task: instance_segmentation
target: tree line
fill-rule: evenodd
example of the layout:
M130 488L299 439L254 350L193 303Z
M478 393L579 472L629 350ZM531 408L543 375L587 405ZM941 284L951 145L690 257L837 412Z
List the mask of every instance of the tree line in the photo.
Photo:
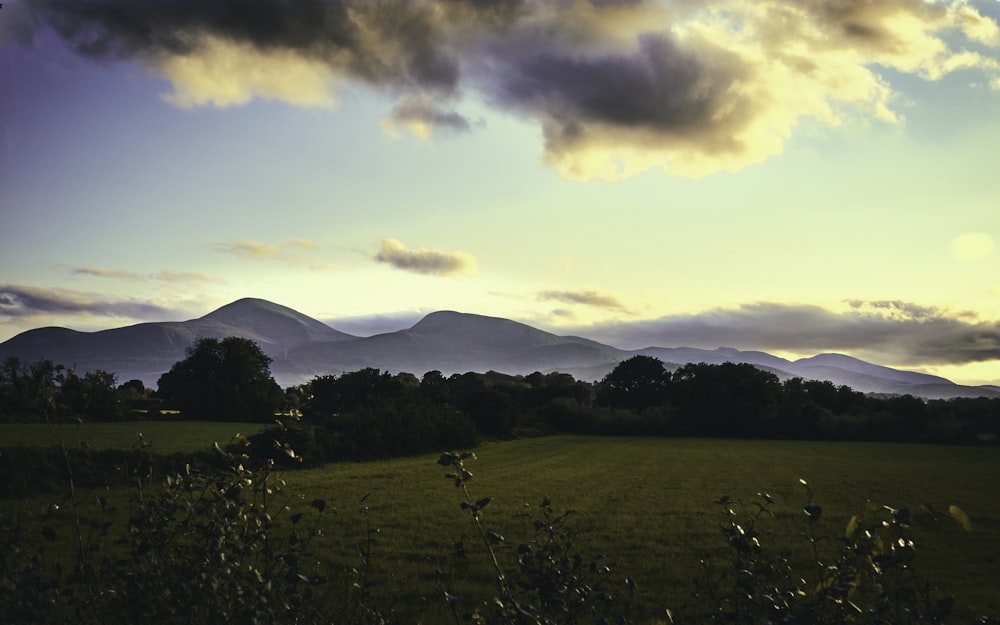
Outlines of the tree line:
M687 364L672 370L655 358L638 355L622 362L598 383L582 382L565 373L515 375L469 372L447 376L438 371L394 374L374 368L314 377L309 382L281 390L269 372L270 360L252 340L233 337L198 340L181 360L159 378L156 390L146 389L138 379L118 385L113 374L97 371L81 375L45 360L27 365L11 357L0 368L0 417L3 421L62 420L120 420L138 417L270 422L283 413L288 442L313 461L391 457L473 446L478 439L544 435L562 432L609 435L705 436L711 437L971 443L995 441L1000 426L1000 399L978 398L927 401L907 395L876 398L830 382L797 378L781 381L776 375L747 364Z

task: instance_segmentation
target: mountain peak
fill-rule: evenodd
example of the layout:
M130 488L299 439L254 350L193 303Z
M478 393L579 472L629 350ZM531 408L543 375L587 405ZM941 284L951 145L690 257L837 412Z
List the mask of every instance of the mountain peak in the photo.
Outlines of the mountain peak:
M304 316L292 309L261 298L246 297L236 300L202 316L201 319L227 320L236 317L259 313L281 314L289 316Z
M356 337L339 331L319 321L290 308L264 299L247 297L237 300L208 313L196 321L230 326L253 333L262 340L289 346L311 341L339 341L355 339Z
M430 313L406 332L421 335L447 335L448 339L461 342L474 341L482 345L490 345L501 349L522 348L532 345L547 345L567 341L553 334L518 322L503 318L444 310Z
M867 362L851 356L837 353L824 353L808 358L803 358L793 362L801 371L808 371L812 369L835 368L872 377L915 385L926 384L937 384L954 385L954 383L942 377L924 373L896 369Z

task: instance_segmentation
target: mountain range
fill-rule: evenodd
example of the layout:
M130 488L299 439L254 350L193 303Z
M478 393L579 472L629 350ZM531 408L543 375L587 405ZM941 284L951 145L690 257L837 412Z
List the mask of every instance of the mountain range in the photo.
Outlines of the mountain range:
M507 319L449 311L432 312L408 329L366 337L350 335L290 308L261 299L245 297L199 318L181 322L151 322L95 332L81 332L55 326L28 330L0 344L0 360L15 356L26 362L46 359L71 367L79 373L99 369L115 373L120 381L140 379L149 387L178 360L185 358L185 350L199 338L243 337L255 341L272 360L271 372L282 387L301 383L316 375L335 374L371 367L394 372L408 371L419 376L432 369L446 374L491 370L511 374L558 371L568 373L581 380L599 380L623 360L638 354L656 357L671 367L689 363L748 363L776 374L782 380L795 377L830 381L866 393L907 394L927 398L978 397L1000 397L1000 386L961 386L941 377L885 367L840 354L823 354L792 361L763 352L722 348L711 350L683 347L651 347L635 350L624 350L581 337L556 335Z

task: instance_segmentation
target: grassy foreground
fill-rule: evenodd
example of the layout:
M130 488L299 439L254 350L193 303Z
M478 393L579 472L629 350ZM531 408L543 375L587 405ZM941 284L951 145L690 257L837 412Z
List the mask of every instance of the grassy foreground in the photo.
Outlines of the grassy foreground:
M476 451L478 458L471 467L476 476L469 484L473 498L492 496L496 500L484 510L484 524L515 542L531 533L524 514L548 496L557 510L573 509L578 550L585 553L603 552L619 580L631 575L639 584L634 601L640 622L663 617L665 608L676 608L685 601L700 558L725 551L720 529L722 507L713 503L722 495L748 500L764 490L779 501L771 534L761 540L767 548L805 555L804 489L798 478L808 479L824 512L819 532L832 537L842 536L850 515L863 513L867 503L914 508L913 538L918 549L918 569L944 591L957 595L959 608L995 614L1000 608L994 581L1000 578L1000 501L992 493L1000 478L1000 449L886 444L558 436L485 445ZM352 546L363 538L364 525L358 511L362 497L370 519L381 531L372 555L371 574L375 593L432 623L444 618L442 587L432 580L438 568L459 596L481 596L491 588L487 558L467 514L458 508L462 497L430 456L364 464L339 464L285 475L291 488L326 499L341 509L328 533L330 548L317 556L341 566L359 566ZM919 507L926 503L941 512L954 503L971 515L974 530L967 534L945 513L934 520ZM466 544L468 560L457 560L451 555L458 540Z
M720 530L723 508L713 502L725 495L749 502L758 491L770 493L778 502L761 538L764 548L808 563L811 552L804 537L806 525L802 509L806 496L798 478L807 478L824 510L817 533L835 538L842 535L851 515L863 513L868 503L912 508L917 570L944 592L956 595L958 613L969 616L1000 612L995 580L1000 578L1000 502L993 492L1000 481L1000 449L896 444L558 436L484 444L469 467L476 475L469 483L472 498L494 497L483 513L483 524L515 545L531 537L529 514L537 514L539 501L548 496L556 510L576 510L569 522L577 551L585 556L603 552L617 582L631 576L637 583L631 616L638 623L664 622L665 610L683 608L701 559L717 558L727 550ZM301 509L314 499L323 499L338 512L324 517L323 536L315 541L312 556L331 572L329 591L336 595L364 577L378 607L407 623L452 622L444 598L445 589L462 598L467 608L491 599L495 586L487 554L467 512L458 506L464 497L435 462L437 455L367 463L334 463L318 469L285 472L289 507ZM205 449L214 440L227 440L237 431L251 433L246 424L141 423L141 430L157 450ZM955 503L972 517L973 531L965 532L944 511ZM368 535L368 522L375 531L368 566L363 566L357 547ZM110 440L131 429L131 441L137 424L108 424ZM501 548L501 565L510 567L513 559ZM463 543L466 558L456 558L456 543ZM809 582L815 565L799 569ZM96 429L91 431L90 445L101 445ZM832 540L819 546L832 552L837 548ZM33 508L44 502L23 502L15 505ZM921 504L939 511L935 519Z

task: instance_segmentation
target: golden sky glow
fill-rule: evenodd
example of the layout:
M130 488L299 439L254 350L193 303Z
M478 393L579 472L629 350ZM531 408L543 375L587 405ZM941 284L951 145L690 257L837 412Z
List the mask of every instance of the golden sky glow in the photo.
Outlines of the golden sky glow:
M1000 3L989 1L732 0L614 3L548 1L486 5L423 0L386 7L361 1L303 3L297 13L265 0L252 15L227 4L178 3L176 12L146 16L141 3L11 0L0 15L0 105L5 141L0 180L0 341L42 324L92 330L145 321L194 318L241 297L264 297L328 322L397 330L440 308L500 316L623 346L728 346L802 357L829 350L971 383L1000 383L1000 178L996 174L1000 127Z

